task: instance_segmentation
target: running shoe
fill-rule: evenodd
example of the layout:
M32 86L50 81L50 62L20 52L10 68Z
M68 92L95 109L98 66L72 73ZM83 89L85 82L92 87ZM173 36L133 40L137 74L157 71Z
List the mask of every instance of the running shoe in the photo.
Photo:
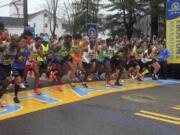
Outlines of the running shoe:
M110 87L114 85L110 82L107 82L106 85L106 87Z
M41 95L42 93L42 92L36 89L34 89L33 92L37 95Z
M87 84L85 83L82 84L82 85L84 88L88 88Z
M70 86L73 88L77 86L73 83L70 83Z
M158 76L153 74L152 76L152 80L158 80Z
M141 81L139 82L143 81L140 76L139 78L138 76L137 81Z
M13 99L15 103L20 103L20 99L19 101L18 97L14 97L14 99Z
M117 86L121 86L123 85L118 82L114 82L116 83L113 85Z
M5 107L7 105L2 101L0 101L0 108Z
M128 75L132 80L136 80L137 79L136 76L132 75L134 74L129 73Z
M62 86L57 86L56 89L57 87L57 91L62 92L63 92Z
M19 84L21 85L19 85L21 89L26 89L26 87L24 83L23 82Z

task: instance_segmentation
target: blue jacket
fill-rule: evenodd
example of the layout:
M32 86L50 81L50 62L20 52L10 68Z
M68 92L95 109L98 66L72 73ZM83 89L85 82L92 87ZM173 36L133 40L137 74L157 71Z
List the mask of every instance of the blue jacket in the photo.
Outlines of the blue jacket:
M162 62L166 61L169 56L169 53L166 48L163 48L159 53L157 56L158 60L158 62Z

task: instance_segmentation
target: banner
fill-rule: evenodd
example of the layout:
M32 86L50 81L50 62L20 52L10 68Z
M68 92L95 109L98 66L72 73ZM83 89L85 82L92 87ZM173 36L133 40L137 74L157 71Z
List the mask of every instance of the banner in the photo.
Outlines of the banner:
M88 24L87 25L87 35L89 38L90 39L96 39L97 37L97 28L96 24L90 23Z
M168 61L169 64L180 64L180 0L167 0L166 19L166 45L168 50L170 54Z

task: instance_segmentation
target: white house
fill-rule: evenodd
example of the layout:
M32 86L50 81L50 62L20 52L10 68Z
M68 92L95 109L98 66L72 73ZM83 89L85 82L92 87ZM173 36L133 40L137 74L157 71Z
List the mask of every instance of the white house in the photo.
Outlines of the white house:
M0 17L0 22L2 22L4 24L5 28L6 29L7 29L10 34L18 34L19 35L23 32L24 28L23 23L24 25L23 20L22 18L7 17Z
M50 28L49 13L47 10L44 10L37 12L29 15L28 18L29 23L28 21L28 23L30 26L35 28L35 33L37 34L44 33L48 33L46 34L51 35ZM57 18L56 33L56 34L58 37L64 34L65 30L65 28L63 28L63 21L64 23L63 19Z
M50 24L48 18L48 12L45 10L41 11L40 11L33 14L29 14L28 17L28 23L30 26L35 28L35 34L48 33L46 34L51 35L50 28ZM11 17L0 17L0 22L3 22L4 25L7 30L8 30L10 34L16 34L20 35L23 32L24 28L24 22L23 24L24 19L23 18ZM66 25L64 24L62 19L57 18L56 33L56 34L58 37L63 35L66 30Z
M10 15L7 17L0 17L0 22L3 22L5 27L9 32L11 34L19 34L19 35L23 32L24 28L23 21L23 0L12 0L11 4L9 5ZM50 28L50 23L49 19L50 13L46 10L42 10L28 15L28 23L30 26L35 28L35 34L48 33L46 34L51 35ZM59 37L59 36L63 35L66 30L67 26L64 22L64 19L60 18L57 17L57 21L56 30L55 34Z

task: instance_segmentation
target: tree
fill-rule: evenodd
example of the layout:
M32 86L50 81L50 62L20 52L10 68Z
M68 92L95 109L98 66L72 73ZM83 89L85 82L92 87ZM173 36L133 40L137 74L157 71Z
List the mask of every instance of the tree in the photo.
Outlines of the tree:
M99 21L99 16L98 16L100 4L99 5L100 0L68 0L64 2L64 7L65 7L64 11L65 11L67 17L67 21L71 26L73 33L79 32L80 33L85 32L85 29L86 23L98 23Z
M139 0L142 2L146 3L146 4L149 8L150 9L144 12L148 15L151 15L151 39L153 36L154 35L158 36L159 34L159 25L162 25L160 26L164 25L164 29L165 28L166 12L166 0ZM165 29L164 30L163 34L164 32L165 34ZM163 22L163 25L162 23L159 22Z
M55 32L56 34L57 23L57 13L59 2L59 0L46 0L46 2L48 9L49 14L48 17L50 25L50 31L53 38L57 37L56 36Z
M145 15L144 12L146 8L145 3L142 3L136 0L108 0L111 2L110 4L105 6L106 9L111 12L115 12L114 14L110 15L107 17L108 21L106 26L114 26L113 30L121 32L122 28L122 26L125 27L126 33L128 37L128 39L131 39L132 36L134 31L134 25L136 22L138 17L139 19Z
M166 7L165 9L166 5L165 7L166 0L150 0L151 17L151 36L155 35L158 36L159 34L158 35L159 31L159 20L161 19L165 20L165 16L166 10L165 11Z

